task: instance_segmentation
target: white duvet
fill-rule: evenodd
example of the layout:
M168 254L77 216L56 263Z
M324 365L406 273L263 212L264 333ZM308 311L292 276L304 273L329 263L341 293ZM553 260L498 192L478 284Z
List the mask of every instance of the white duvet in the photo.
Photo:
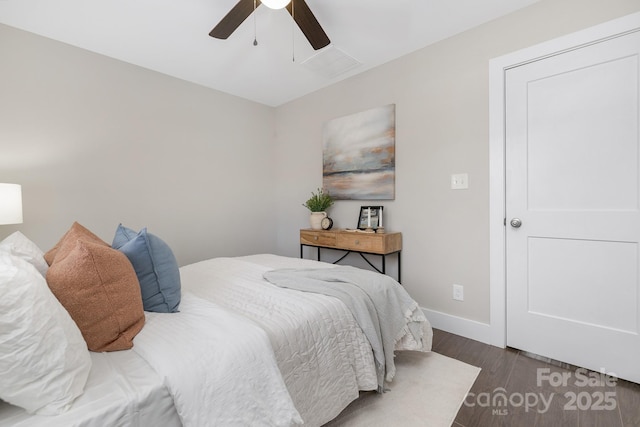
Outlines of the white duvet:
M336 417L348 404L359 396L359 390L376 390L377 379L372 349L349 309L337 298L280 288L263 280L264 272L277 268L334 267L330 264L271 255L256 255L236 258L216 258L189 265L181 268L183 290L220 305L253 321L267 332L286 386L305 424L309 426L319 426ZM404 349L413 349L410 343L403 342ZM426 323L425 328L430 338L430 327Z
M210 425L232 426L288 426L301 424L302 420L295 407L286 388L275 360L269 339L263 330L250 321L217 305L187 293L183 294L179 313L170 314L148 313L144 330L135 338L133 350L146 360L161 377L172 396L176 410L184 427L194 427Z

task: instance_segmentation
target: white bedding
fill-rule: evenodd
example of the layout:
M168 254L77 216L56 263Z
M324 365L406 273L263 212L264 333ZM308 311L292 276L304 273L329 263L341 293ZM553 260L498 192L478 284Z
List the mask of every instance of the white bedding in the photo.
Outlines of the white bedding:
M264 271L280 268L332 268L331 264L272 255L255 255L236 258L215 258L180 268L183 296L179 314L146 313L147 323L135 340L133 350L108 353L92 353L93 366L84 394L75 401L70 411L57 417L30 416L23 410L0 401L0 427L17 426L70 427L138 426L223 425L294 425L303 420L305 426L319 426L334 418L359 395L359 390L375 390L378 384L371 347L348 308L337 298L280 288L264 281ZM397 349L414 349L415 342L397 343ZM426 323L427 349L431 347L431 327Z
M0 401L0 426L42 427L171 426L197 427L214 424L224 426L285 426L300 425L302 421L290 397L276 363L269 339L262 329L249 320L186 292L182 298L180 314L146 313L145 328L135 337L133 350L104 353L91 353L93 364L84 393L74 403L69 411L59 416L31 416L22 409Z
M234 258L216 258L189 265L182 268L183 289L252 319L266 331L271 340L279 367L292 398L306 425L319 426L334 418L352 401L358 397L360 390L375 390L377 386L377 376L371 347L349 309L338 299L324 295L307 293L280 288L265 281L262 276L266 271L279 268L334 268L332 264L265 254ZM401 341L397 349L415 349L410 341ZM431 329L427 322L425 328L428 344L427 349L431 348Z
M22 409L0 401L0 427L96 427L115 426L119 427L148 426L179 427L181 423L175 410L172 398L161 380L147 362L131 350L117 352L103 353L91 353L92 366L84 392L73 404L70 410L60 415L55 416L29 415Z
M301 419L287 391L277 366L269 340L264 331L252 322L217 305L194 296L187 292L182 295L179 314L147 313L147 320L143 332L135 337L133 350L145 359L163 379L173 398L176 409L184 427L195 427L211 425L230 426L280 426L285 427L301 424Z

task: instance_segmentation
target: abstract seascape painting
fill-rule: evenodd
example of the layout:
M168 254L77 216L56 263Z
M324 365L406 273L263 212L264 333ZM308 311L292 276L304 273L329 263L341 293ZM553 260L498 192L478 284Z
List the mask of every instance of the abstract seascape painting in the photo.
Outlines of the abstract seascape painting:
M395 196L395 104L390 104L385 106L334 119L325 123L323 131L323 188L336 200L393 200Z

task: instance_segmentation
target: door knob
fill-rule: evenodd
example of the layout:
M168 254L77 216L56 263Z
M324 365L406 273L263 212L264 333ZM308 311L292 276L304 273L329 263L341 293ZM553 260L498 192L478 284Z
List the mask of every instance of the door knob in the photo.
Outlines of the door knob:
M514 228L519 228L522 224L522 223L521 219L517 218L513 218L512 220L511 218L510 225Z

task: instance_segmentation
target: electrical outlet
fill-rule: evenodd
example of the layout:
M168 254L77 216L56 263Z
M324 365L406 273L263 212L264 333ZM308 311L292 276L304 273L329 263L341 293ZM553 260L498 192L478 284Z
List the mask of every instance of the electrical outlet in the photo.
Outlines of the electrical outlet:
M469 187L469 181L468 174L466 173L462 173L460 174L452 174L451 177L451 189L457 190L464 189L468 189Z
M460 301L464 301L464 289L462 285L454 284L453 285L453 299L456 300Z

